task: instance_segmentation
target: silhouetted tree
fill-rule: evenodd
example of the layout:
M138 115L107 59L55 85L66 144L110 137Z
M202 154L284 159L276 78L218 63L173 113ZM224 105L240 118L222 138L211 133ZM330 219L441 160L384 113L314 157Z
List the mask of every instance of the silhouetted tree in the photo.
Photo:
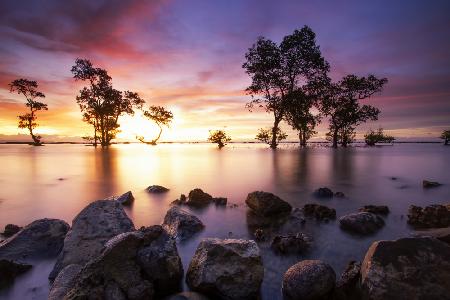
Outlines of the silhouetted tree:
M44 110L48 110L47 104L38 101L35 99L45 98L45 95L37 90L38 88L38 82L29 80L21 78L13 81L9 84L11 94L14 92L20 95L23 95L26 99L26 106L29 108L30 112L18 116L19 120L18 127L22 129L28 129L33 140L33 145L37 146L41 145L41 136L34 134L33 130L38 126L37 119L37 111Z
M369 146L374 146L378 143L391 143L396 139L392 136L389 136L384 133L382 128L380 128L376 131L372 130L365 134L365 143Z
M83 114L83 120L94 127L94 145L97 145L98 139L103 147L110 145L111 140L114 139L119 130L118 118L123 114L134 115L134 108L141 109L145 102L137 93L128 91L122 92L117 90L112 87L112 79L105 69L95 68L89 60L85 59L77 59L71 71L75 79L88 82L89 86L82 89L76 99Z
M319 88L321 100L319 108L323 115L329 117L329 131L328 136L331 138L334 148L337 148L339 142L344 148L353 141L355 128L360 124L370 120L377 120L380 110L370 105L360 105L359 100L365 99L382 90L382 88L387 82L386 78L379 79L372 75L365 77L358 77L355 75L348 75L336 83L332 83L330 79L326 82L322 82L323 85Z
M246 90L253 98L247 105L250 110L256 105L265 108L266 111L274 114L274 124L272 128L270 145L272 149L277 147L277 136L279 125L285 116L287 107L287 100L295 91L302 90L312 82L326 76L329 66L322 56L319 48L316 44L315 38L315 34L309 27L305 26L299 30L295 30L291 35L285 36L282 42L278 45L274 42L263 37L258 38L256 42L248 51L245 55L246 61L243 65L243 67L251 78L252 82ZM305 108L305 105L300 105L301 108Z
M273 141L273 135L272 135L274 131L273 128L269 129L260 128L255 138L255 139L265 143L271 146ZM276 134L276 144L280 143L281 141L286 139L288 135L279 128L277 128L275 132Z
M213 131L209 131L209 134L208 141L217 144L219 149L224 147L227 143L231 141L231 139L224 130L211 130Z
M153 145L157 145L156 144L160 137L162 133L162 125L169 127L173 119L173 115L172 113L161 106L150 106L148 111L144 111L144 116L148 118L150 120L156 123L160 130L158 135L156 138L149 142L145 142L143 137L141 136L135 137L141 142Z
M450 141L450 130L447 130L442 133L440 138L444 140L444 145L449 145Z

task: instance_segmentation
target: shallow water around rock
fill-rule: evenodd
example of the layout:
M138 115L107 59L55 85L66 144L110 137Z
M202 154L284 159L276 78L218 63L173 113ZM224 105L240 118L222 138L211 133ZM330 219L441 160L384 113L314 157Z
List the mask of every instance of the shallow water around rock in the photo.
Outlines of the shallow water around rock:
M270 248L270 241L260 243L265 269L265 275L261 293L263 299L280 299L281 276L291 265L302 259L320 259L330 264L339 275L350 260L361 260L370 244L375 240L392 239L409 235L413 230L406 224L408 207L412 204L422 205L450 203L450 148L437 144L398 144L374 148L358 147L337 150L321 147L298 149L294 144L285 144L275 152L262 145L246 144L231 144L220 150L209 144L163 144L156 146L129 144L112 146L106 150L80 145L47 145L43 147L33 147L26 145L0 145L0 228L9 223L23 226L39 218L60 218L70 223L79 211L92 201L131 190L135 198L133 205L124 209L138 227L161 224L171 202L197 186L215 197L228 197L228 203L238 203L236 208L210 206L203 209L185 208L199 217L206 227L201 233L178 245L185 271L202 237L237 238L253 238L247 226L247 209L244 202L248 193L257 190L272 192L296 207L309 203L322 204L336 209L337 219L326 223L308 219L301 231L312 237L312 247L302 256L276 256ZM342 231L339 227L338 218L367 204L388 205L391 212L384 218L386 225L373 235L362 237ZM47 276L53 266L53 261L44 261L17 279L14 286L0 292L0 299L46 299L48 288ZM317 198L312 194L317 188L325 186L345 194L344 198ZM171 189L166 194L150 194L145 191L146 187L155 183ZM422 189L423 178L444 183L439 188Z

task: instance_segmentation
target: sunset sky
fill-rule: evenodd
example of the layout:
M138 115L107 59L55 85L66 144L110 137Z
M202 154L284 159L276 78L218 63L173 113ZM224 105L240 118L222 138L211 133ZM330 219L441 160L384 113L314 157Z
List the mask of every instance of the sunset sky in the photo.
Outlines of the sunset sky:
M235 141L253 139L258 128L271 126L273 117L263 111L249 112L244 106L251 98L243 93L250 81L242 68L245 53L260 35L278 41L297 28L308 25L316 32L317 40L325 57L331 65L333 80L351 72L360 75L372 74L390 79L383 93L365 102L379 107L382 112L379 120L357 128L361 134L369 128L383 127L396 137L408 139L433 139L450 126L450 1L250 1L238 0L216 1L211 0L195 1L188 0L168 1L69 1L53 0L34 1L2 0L0 5L0 141L30 140L27 132L17 128L17 115L25 112L24 99L8 91L8 83L19 77L37 80L49 106L49 112L40 113L38 133L44 136L44 141L78 141L80 136L90 134L92 130L81 121L81 114L75 100L81 85L71 77L70 69L77 57L88 58L96 65L108 70L117 89L137 91L151 105L164 105L174 112L174 122L171 129L164 131L161 141L205 141L210 129L226 129ZM120 119L122 131L117 140L133 140L136 135L153 136L157 129L138 115ZM316 139L323 139L326 132L327 122L323 120ZM291 140L296 140L296 135L284 124Z

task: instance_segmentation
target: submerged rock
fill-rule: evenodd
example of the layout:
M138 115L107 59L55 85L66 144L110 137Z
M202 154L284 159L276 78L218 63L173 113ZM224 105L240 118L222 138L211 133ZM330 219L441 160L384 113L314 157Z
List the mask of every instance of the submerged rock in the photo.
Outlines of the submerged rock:
M223 197L217 197L213 198L213 203L214 201L215 205L220 206L226 206L227 204L227 198Z
M62 269L54 281L52 285L49 293L48 300L58 300L63 299L70 289L74 286L76 277L80 272L82 268L80 265L75 264L71 264Z
M181 240L187 239L204 228L204 224L195 216L183 210L176 206L172 206L167 212L164 219L163 226L169 234Z
M432 238L404 238L394 241L377 241L372 244L366 254L361 269L361 282L364 299L450 299L450 246L442 242Z
M112 200L116 201L125 206L130 205L134 201L134 197L131 191L129 191L119 196L113 196L106 199L107 200Z
M296 234L292 234L284 236L278 235L272 240L271 247L276 253L283 254L300 254L307 250L310 247L312 239L305 234L301 233Z
M164 193L169 191L169 189L163 186L159 185L152 185L146 188L146 190L147 192L152 193Z
M422 183L424 189L425 188L429 188L438 187L442 185L441 183L432 181L425 180L424 179Z
M314 192L315 197L316 196L322 198L332 198L334 194L332 190L327 187L322 187L318 189Z
M23 228L17 225L11 224L7 224L5 227L4 232L2 233L6 238L10 237L18 232Z
M304 211L305 216L310 216L314 217L318 220L331 219L335 219L336 217L336 210L323 205L315 204L305 204L303 208L303 213Z
M292 206L288 203L272 193L260 191L254 191L256 192L249 193L245 202L249 208L257 214L265 217L283 214L288 214L292 211Z
M121 233L132 231L134 230L134 226L132 222L128 217L119 202L108 200L99 200L90 204L81 211L74 219L72 223L72 227L68 233L64 241L64 247L58 258L52 271L49 276L52 281L64 267L71 264L77 264L83 266L91 259L99 256L103 249L106 242L113 237Z
M345 194L342 192L335 192L334 195L334 197L341 198L345 198Z
M19 275L29 270L32 266L28 264L24 264L4 259L0 259L0 290L14 282L14 279Z
M410 205L408 213L408 224L409 224L417 228L442 228L450 226L450 204L446 205L431 205L424 208L418 206Z
M360 234L370 234L375 232L385 225L384 220L380 217L374 214L366 212L355 213L349 214L344 216L339 219L340 227L345 230Z
M12 260L22 262L26 262L30 259L41 258L50 258L58 255L62 248L65 236L69 229L69 225L64 221L56 219L40 219L29 224L13 236L0 243L0 259Z
M360 212L366 212L383 215L386 215L390 213L388 206L382 206L370 205L366 205L359 209Z
M338 280L337 279L335 290L335 299L340 300L361 299L361 290L359 282L360 277L361 263L354 261L350 261Z
M254 241L250 240L226 239L215 239L209 238L201 241L190 263L186 276L186 282L191 289L211 296L215 298L226 299L253 299L257 297L264 275L264 269L258 246Z
M283 277L282 288L284 299L289 300L295 300L300 299L304 300L315 299L326 299L332 294L335 284L336 275L333 269L327 264L319 260L303 260L292 266L287 270Z

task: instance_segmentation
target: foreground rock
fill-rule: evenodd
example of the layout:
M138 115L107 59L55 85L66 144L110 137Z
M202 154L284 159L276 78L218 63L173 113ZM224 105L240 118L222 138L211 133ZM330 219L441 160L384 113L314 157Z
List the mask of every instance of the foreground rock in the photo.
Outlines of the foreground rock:
M146 227L137 231L120 234L106 243L105 248L100 256L90 261L74 278L72 286L63 299L150 299L170 294L179 289L180 282L183 275L181 260L178 254L175 243L164 230L161 226Z
M29 270L32 266L28 264L24 264L4 259L0 259L0 290L5 287L11 284L17 276Z
M425 230L417 231L414 234L414 236L419 237L432 237L442 241L450 245L450 227L445 227L447 228L441 228Z
M432 238L405 238L394 241L382 241L374 242L366 253L361 269L361 280L363 295L366 299L450 299L450 247L444 243Z
M326 299L331 296L335 285L336 276L334 270L327 264L318 260L305 260L299 262L288 269L283 277L282 288L283 295L286 300L295 300L300 299L304 300L315 299Z
M334 219L336 218L336 210L331 208L329 208L326 206L315 204L307 204L303 206L303 211L306 217L307 216L311 216L316 218L317 220Z
M134 200L134 197L131 191L129 191L119 196L113 196L106 199L107 200L112 200L116 201L125 206L130 205L131 205Z
M360 279L361 263L355 261L351 261L343 272L338 280L337 280L334 294L334 298L337 300L361 299L361 290L359 280Z
M332 198L334 195L333 191L327 187L322 187L318 189L314 192L314 195L320 198Z
M370 205L366 205L359 209L360 212L367 212L375 214L384 215L386 215L390 213L388 206L382 206Z
M432 181L425 180L424 179L422 183L424 189L425 188L429 188L438 187L442 185L441 183Z
M125 213L121 204L115 201L107 200L99 200L90 204L85 208L74 218L71 229L68 233L64 241L64 246L49 277L52 281L63 268L71 264L77 264L83 266L91 259L97 257L102 251L106 242L113 237L121 233L132 231L134 230L134 226L132 222Z
M418 206L410 205L408 213L408 223L413 226L417 228L442 228L450 226L450 204L446 205L431 205L424 208Z
M82 268L80 265L75 264L71 264L62 269L52 284L48 298L48 300L58 300L63 299L70 289L74 286L76 277L80 272Z
M23 228L17 225L11 224L7 224L5 227L3 234L3 236L8 237L6 238L10 237L18 232Z
M157 185L152 185L146 188L146 190L147 192L152 193L156 193L156 194L160 193L164 193L169 191L169 189L163 186Z
M256 299L264 276L264 270L259 249L255 242L251 240L224 239L204 239L199 245L189 266L186 277L186 282L191 289L211 296L215 299Z
M254 191L256 192L249 193L245 202L246 202L247 206L258 215L266 217L271 216L283 214L288 214L292 211L292 206L288 203L272 193L260 191Z
M204 228L204 224L195 216L183 210L176 206L172 206L168 211L165 216L163 224L164 229L171 235L180 240L184 240L192 236Z
M278 254L300 254L306 251L310 247L312 239L305 234L301 233L296 234L292 234L284 236L280 235L275 236L271 244L271 248Z
M31 259L42 258L49 258L57 256L60 252L63 246L64 239L69 229L69 225L64 221L56 219L41 219L33 222L26 226L16 234L0 243L0 259L12 260L18 262L26 262Z
M380 217L374 214L366 212L361 212L357 213L353 213L339 218L340 226L343 230L350 231L355 233L364 235L373 233L377 231L385 225L384 220Z

